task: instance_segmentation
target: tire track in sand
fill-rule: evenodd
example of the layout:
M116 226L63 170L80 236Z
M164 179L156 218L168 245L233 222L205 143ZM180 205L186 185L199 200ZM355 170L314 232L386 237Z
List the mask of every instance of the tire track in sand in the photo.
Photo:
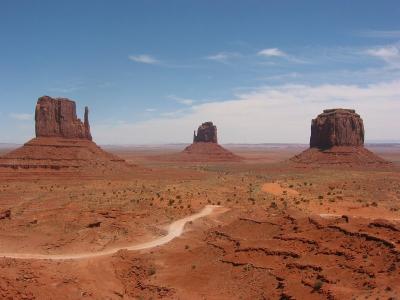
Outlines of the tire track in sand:
M157 247L168 243L182 234L186 223L194 221L198 219L209 215L213 213L215 209L221 207L216 205L207 205L199 212L175 221L168 226L168 231L167 235L160 237L148 242L127 246L116 247L96 252L87 252L72 254L41 254L19 253L0 253L0 258L26 259L45 260L70 260L85 259L111 255L121 250L138 251Z

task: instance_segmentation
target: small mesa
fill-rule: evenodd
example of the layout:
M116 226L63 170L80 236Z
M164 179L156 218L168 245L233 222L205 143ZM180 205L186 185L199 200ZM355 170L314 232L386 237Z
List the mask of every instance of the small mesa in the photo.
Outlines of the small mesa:
M193 143L197 143L201 142L206 143L218 143L217 132L217 127L212 123L214 122L205 122L198 127L197 134L194 130Z
M235 154L218 144L217 127L211 121L200 124L196 133L194 130L193 139L193 143L188 146L182 151L180 153L157 156L152 156L151 159L156 160L174 162L214 162L241 162L243 158Z
M218 144L217 127L211 122L205 122L198 127L197 134L194 131L193 143L187 147L180 153L180 157L182 160L195 161L241 161L241 157L238 156Z

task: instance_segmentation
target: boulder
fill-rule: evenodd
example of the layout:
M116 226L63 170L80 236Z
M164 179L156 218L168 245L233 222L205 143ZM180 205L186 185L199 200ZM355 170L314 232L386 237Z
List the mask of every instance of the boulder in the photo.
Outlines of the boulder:
M48 96L43 96L38 99L35 111L35 123L36 137L55 137L70 138L92 140L88 116L89 112L87 106L85 109L84 122L77 118L76 109L76 105L74 101L64 98L52 98Z
M0 220L5 219L11 219L11 211L10 209L6 209L8 210L0 211Z

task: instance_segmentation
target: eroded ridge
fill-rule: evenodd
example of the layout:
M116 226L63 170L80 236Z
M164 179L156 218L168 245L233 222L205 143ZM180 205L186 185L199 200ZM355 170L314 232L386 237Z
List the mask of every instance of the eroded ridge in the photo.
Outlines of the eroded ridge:
M279 299L301 299L306 295L310 295L311 299L344 299L356 295L372 295L378 293L388 296L398 293L395 282L400 279L399 271L400 265L400 243L397 224L383 223L375 220L344 218L328 219L315 215L308 217L301 215L288 217L283 211L266 212L264 218L255 217L250 213L246 213L246 217L241 217L229 224L209 231L205 237L208 250L218 257L218 263L211 267L210 272L224 272L233 276L230 280L234 283L241 276L251 279L252 297L262 297L265 289L265 281L270 282L268 296Z

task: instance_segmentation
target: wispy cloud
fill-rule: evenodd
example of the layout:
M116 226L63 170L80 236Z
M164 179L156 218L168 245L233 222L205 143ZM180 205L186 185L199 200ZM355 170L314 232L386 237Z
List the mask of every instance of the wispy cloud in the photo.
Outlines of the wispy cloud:
M261 56L270 57L287 57L287 54L283 51L277 48L267 48L258 52L257 54Z
M147 54L142 54L138 55L132 55L128 56L129 60L140 63L149 64L158 64L159 62L159 60L158 60L152 56Z
M298 85L264 86L223 101L212 101L195 105L181 113L160 116L152 119L140 122L113 126L98 126L94 127L96 139L102 143L117 143L122 141L136 143L152 143L189 142L191 138L191 129L195 129L200 123L210 119L218 126L219 136L223 143L297 142L306 144L309 139L311 119L324 109L333 107L354 108L364 118L367 140L376 139L391 139L398 138L398 128L390 125L398 123L398 111L400 111L400 80L362 86L358 85L325 84L317 85ZM146 131L146 135L141 134Z
M33 120L33 114L23 113L13 113L9 114L9 118L10 117L13 119L21 121L29 121Z
M154 108L148 108L144 110L147 112L153 112L157 110Z
M366 54L378 58L382 60L391 68L400 68L400 46L398 45L388 45L390 46L385 46L381 47L373 48L366 50Z
M181 104L190 106L194 104L196 101L192 99L186 98L178 97L174 95L169 95L168 98L175 101L176 102L180 103Z
M257 55L260 56L267 58L280 58L285 59L288 61L296 63L307 63L306 61L295 57L289 54L278 48L265 48L267 49L263 49L258 52Z
M239 53L235 52L221 52L211 55L205 57L206 59L223 63L225 63L230 60L241 56Z
M400 30L366 30L358 33L358 35L365 37L376 38L400 38Z

